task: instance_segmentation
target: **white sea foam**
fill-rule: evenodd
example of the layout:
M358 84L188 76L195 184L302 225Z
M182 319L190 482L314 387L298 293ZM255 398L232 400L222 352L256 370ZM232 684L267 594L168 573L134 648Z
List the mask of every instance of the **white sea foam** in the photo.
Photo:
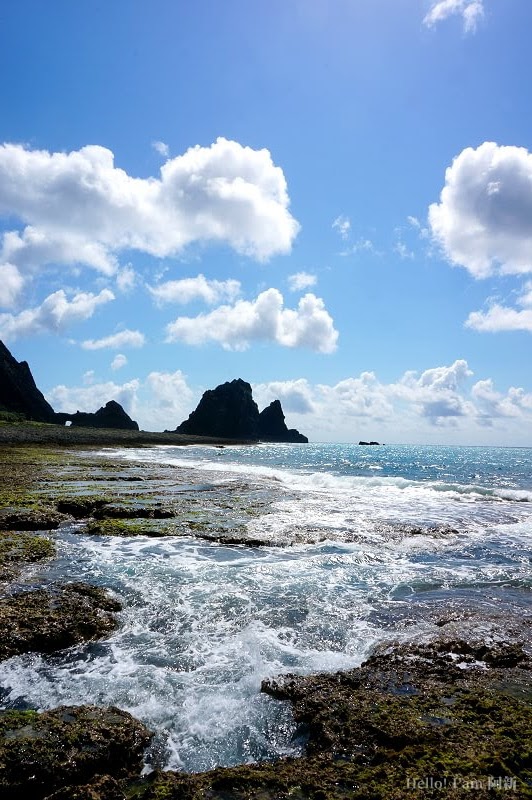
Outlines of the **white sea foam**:
M156 449L106 452L116 458L179 467L175 477L189 484L209 482L218 490L265 491L269 501L265 513L251 518L248 527L251 535L291 547L226 547L190 538L136 538L83 537L64 531L57 535L61 561L55 567L57 578L90 581L113 588L124 601L120 628L110 639L51 657L22 656L0 664L0 684L6 691L5 703L21 699L42 709L65 703L113 704L130 711L166 738L165 767L196 770L299 752L292 738L296 728L288 706L259 693L261 679L285 672L308 673L346 669L360 664L377 642L434 630L417 610L431 600L445 607L456 597L488 598L494 603L511 595L530 597L532 526L528 502L532 498L527 489L372 475L338 475L314 468L311 456L299 470L261 464L235 463L239 451ZM404 627L399 613L419 620Z

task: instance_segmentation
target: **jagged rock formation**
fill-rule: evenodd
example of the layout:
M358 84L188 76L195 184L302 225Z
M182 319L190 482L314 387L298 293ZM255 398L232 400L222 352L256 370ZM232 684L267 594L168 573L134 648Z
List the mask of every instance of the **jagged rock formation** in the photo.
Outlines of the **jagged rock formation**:
M285 422L285 417L279 400L275 400L259 414L259 438L263 441L297 443L308 443L308 438L294 429L288 429Z
M251 385L240 378L217 386L214 390L209 390L204 393L197 407L183 423L176 429L177 433L193 435L208 436L235 439L258 440L258 425L259 413L257 405L253 399Z
M82 427L107 428L138 431L139 427L137 422L131 419L120 404L114 400L109 402L94 413L87 413L78 411L74 414L59 412L55 414L55 421L60 424L64 424L69 421L72 426Z
M284 421L284 415L280 402L276 400L260 414L256 403L253 399L251 385L240 378L220 385L213 390L205 391L195 411L190 414L189 418L176 428L176 432L182 434L246 440L261 440L273 442L308 442L308 439L295 430L289 430Z
M0 409L22 415L27 419L42 422L54 422L54 410L37 387L27 361L17 362L5 345L0 340Z

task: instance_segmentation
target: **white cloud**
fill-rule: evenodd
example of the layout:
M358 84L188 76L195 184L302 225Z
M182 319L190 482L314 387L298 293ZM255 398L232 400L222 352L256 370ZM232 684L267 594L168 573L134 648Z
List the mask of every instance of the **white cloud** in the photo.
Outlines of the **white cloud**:
M288 276L288 284L291 291L301 291L314 286L317 284L317 277L314 275L303 271Z
M211 280L206 279L202 273L195 277L165 282L155 286L148 286L148 290L159 305L172 303L187 304L197 299L211 305L224 301L233 301L240 295L241 285L239 281L231 279L225 281Z
M524 286L522 295L516 300L521 309L504 306L494 302L486 312L476 311L470 313L466 322L466 326L481 332L515 331L520 330L532 332L532 281L527 281Z
M144 416L149 419L149 425L156 429L163 428L171 430L175 429L183 420L187 418L199 400L199 395L188 386L185 375L179 370L173 373L151 372L146 379L145 385L150 394L149 409L144 412Z
M518 331L519 330L532 332L532 308L519 310L512 308L494 304L486 312L476 311L470 313L466 321L466 326L475 330L482 332Z
M402 260L410 259L410 260L415 258L414 252L408 248L408 247L402 240L398 240L394 246L394 251L399 255Z
M136 178L114 165L114 154L102 146L90 145L69 153L32 150L20 145L7 144L0 146L0 214L20 220L20 228L4 234L0 255L0 263L10 263L23 272L37 270L48 264L84 264L110 276L118 269L117 254L128 249L137 250L158 257L175 256L193 242L226 244L242 254L264 261L277 254L289 252L300 225L289 213L289 199L283 170L274 165L268 149L256 150L220 137L211 147L192 147L183 154L164 163L157 178Z
M55 410L72 413L77 410L93 412L111 400L119 402L130 416L138 422L141 429L148 430L174 429L188 416L199 400L200 392L195 392L188 386L185 376L179 370L173 373L151 372L144 380L136 379L120 384L111 381L98 383L94 382L94 373L90 372L90 381L85 374L82 386L72 386L58 385L45 394Z
M24 285L24 279L15 265L8 263L0 264L0 307L7 308L11 308L15 303L21 292Z
M483 0L432 0L432 6L422 22L428 27L433 27L437 24L445 20L450 16L457 15L462 17L465 32L474 32L479 22L484 16L484 11Z
M395 382L382 383L373 372L365 372L357 377L349 377L333 385L309 383L306 379L273 382L254 385L253 390L260 408L277 398L281 399L289 427L295 427L315 441L355 441L359 439L384 441L441 442L441 427L446 429L445 438L460 443L485 443L487 439L496 444L532 444L531 434L526 439L526 431L532 431L532 395L521 388L512 387L506 392L497 391L491 379L479 380L470 388L469 379L473 374L466 361L460 359L448 366L432 368L421 373L407 372Z
M346 257L360 253L360 252L371 253L378 255L373 241L367 238L360 237L355 243L351 244L344 250L339 253L340 256Z
M129 265L128 265L118 270L116 277L116 284L119 291L126 293L130 292L136 285L138 277L134 269Z
M0 252L0 260L13 262L27 275L34 273L47 264L74 265L84 264L108 276L114 274L117 268L116 258L108 248L101 242L91 239L80 230L75 230L58 219L56 223L51 219L37 228L30 224L21 231L8 231L3 236ZM2 191L0 187L0 213L9 213L9 205L2 203ZM15 214L23 219L37 218L39 213L26 215L17 210ZM2 163L2 146L0 146L0 176L7 171ZM42 202L46 203L46 199L43 195ZM81 228L82 221L78 222ZM65 203L69 202L65 197Z
M127 329L97 340L86 340L81 343L81 347L86 350L113 349L119 349L123 347L133 347L138 348L144 346L145 342L145 336L140 332Z
M339 215L333 222L331 227L337 231L342 239L342 240L347 241L349 238L351 227L351 223L349 218L344 215Z
M123 406L127 413L133 416L135 411L140 382L136 379L121 385L112 382L100 383L92 383L88 386L78 387L68 387L64 385L56 386L45 395L56 411L60 411L68 413L73 413L78 410L93 413L106 404L109 400L115 400Z
M182 341L193 346L210 342L218 342L227 350L246 350L253 341L270 341L288 347L306 347L318 352L331 353L336 349L338 335L331 317L325 308L323 300L310 293L301 298L296 310L284 308L283 295L277 289L271 288L261 293L254 301L240 300L232 306L227 305L221 306L209 313L193 317L180 317L167 326L167 341Z
M76 294L69 300L64 290L60 290L48 296L40 306L22 311L18 314L0 314L0 339L13 340L21 336L53 332L58 334L71 324L89 319L99 306L115 299L111 290L105 289L98 294L80 292Z
M113 360L111 364L111 370L116 371L127 365L128 361L127 357L123 354L117 354Z
M431 205L429 211L429 220L433 235L451 262L464 267L476 278L484 278L497 272L518 274L532 271L532 155L524 147L500 146L489 141L475 149L469 148L463 150L446 172L445 185L441 193L440 203Z
M169 146L165 143L161 141L153 141L152 144L153 149L163 157L168 158L170 151Z

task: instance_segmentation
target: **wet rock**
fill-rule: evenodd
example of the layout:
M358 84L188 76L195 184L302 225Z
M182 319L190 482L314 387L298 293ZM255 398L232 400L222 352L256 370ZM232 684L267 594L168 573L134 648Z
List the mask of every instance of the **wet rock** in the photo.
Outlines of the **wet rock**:
M107 709L90 706L70 707L64 706L45 713L8 711L0 713L0 796L5 800L40 800L47 797L56 800L87 798L117 800L122 797L115 779L129 776L140 772L143 753L151 738L151 732L128 713L112 707ZM98 774L106 776L93 781Z
M82 583L72 583L61 586L19 593L0 599L0 661L19 654L34 651L47 653L66 648L81 642L104 637L118 627L114 613L120 610L121 605L102 589Z
M33 535L26 532L0 532L0 581L10 581L14 579L23 564L41 561L55 556L55 544L46 537Z
M60 513L67 514L77 519L82 519L91 516L97 511L102 508L110 502L105 499L88 496L70 497L69 498L59 499L56 504L56 508Z
M126 800L126 796L119 783L109 775L99 776L89 784L78 786L68 786L61 789L46 797L45 800Z
M0 511L0 531L15 530L24 531L47 530L57 529L64 520L64 516L56 511L51 510L20 508L2 508Z

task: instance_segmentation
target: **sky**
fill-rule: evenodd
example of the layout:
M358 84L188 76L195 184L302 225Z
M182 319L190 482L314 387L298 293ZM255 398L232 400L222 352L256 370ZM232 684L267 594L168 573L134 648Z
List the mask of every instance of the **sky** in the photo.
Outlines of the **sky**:
M205 390L238 376L250 382L260 408L279 397L288 423L316 441L374 440L399 443L532 446L532 61L530 0L227 0L77 1L6 0L0 11L0 337L18 360L28 360L38 385L57 411L93 411L114 398L147 430L173 429L189 415Z

